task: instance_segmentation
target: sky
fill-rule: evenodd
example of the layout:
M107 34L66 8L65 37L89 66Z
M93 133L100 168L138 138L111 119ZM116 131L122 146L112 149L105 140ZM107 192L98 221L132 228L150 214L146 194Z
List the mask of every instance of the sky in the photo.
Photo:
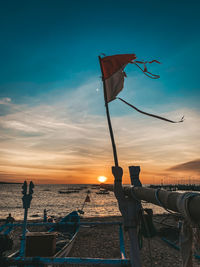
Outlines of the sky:
M173 124L142 115L118 100L109 103L109 107L119 160L119 164L124 170L123 183L130 183L128 166L134 165L142 167L140 176L142 183L199 182L200 175L200 87L199 83L200 41L199 29L200 25L199 11L200 7L199 1L167 0L169 1L143 0L138 1L98 0L71 1L63 0L43 0L15 1L9 0L0 3L0 57L1 61L0 68L0 181L22 182L26 180L32 180L37 183L97 183L97 176L107 176L107 183L113 183L111 168L114 164L111 144L106 117L100 68L98 58L101 53L108 55L135 53L138 60L158 60L163 64L152 64L148 67L149 71L161 75L159 80L148 79L135 65L129 64L125 70L127 75L124 88L119 96L141 109L174 120L179 120L184 114L185 118L183 123Z

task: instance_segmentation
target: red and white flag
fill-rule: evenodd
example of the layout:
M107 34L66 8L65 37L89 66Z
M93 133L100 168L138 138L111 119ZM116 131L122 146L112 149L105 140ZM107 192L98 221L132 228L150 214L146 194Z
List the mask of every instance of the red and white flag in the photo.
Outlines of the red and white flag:
M107 102L111 102L112 100L116 99L116 97L123 88L124 84L124 77L126 77L126 75L124 71L124 69L128 63L133 63L133 60L137 59L135 54L123 54L121 55L107 56L103 58L101 58L101 64L102 68L103 78L105 82L105 86L107 98Z
M154 74L153 74L147 70L147 68L146 64L159 63L160 65L160 62L156 60L148 61L136 61L136 55L134 54L122 54L120 55L106 56L100 59L103 78L105 85L105 90L106 92L105 97L105 101L108 103L116 99L121 90L123 89L124 85L124 77L126 77L126 72L125 74L124 69L128 63L131 63L136 65L144 74L150 78L155 79L157 79L161 76ZM122 101L139 112L152 117L170 122L172 123L183 122L184 117L180 118L182 119L178 121L173 121L160 116L148 113L141 110L130 104L121 98L117 98ZM143 67L139 66L142 65Z

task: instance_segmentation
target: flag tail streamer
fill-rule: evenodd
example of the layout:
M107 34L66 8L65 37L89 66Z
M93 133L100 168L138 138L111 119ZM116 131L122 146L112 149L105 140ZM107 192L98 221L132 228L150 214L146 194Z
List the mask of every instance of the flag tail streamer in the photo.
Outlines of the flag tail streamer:
M116 98L120 100L137 111L145 115L149 116L162 120L172 123L178 123L183 122L184 118L184 116L180 119L182 120L176 121L170 120L166 118L160 116L145 112L139 109L133 105L131 104L119 97Z
M160 78L160 76L152 73L147 70L147 68L146 64L150 64L155 63L162 64L157 60L153 60L151 61L133 61L132 63L136 65L145 75L152 79L156 79ZM144 68L143 70L139 65L140 64L141 64L142 64Z

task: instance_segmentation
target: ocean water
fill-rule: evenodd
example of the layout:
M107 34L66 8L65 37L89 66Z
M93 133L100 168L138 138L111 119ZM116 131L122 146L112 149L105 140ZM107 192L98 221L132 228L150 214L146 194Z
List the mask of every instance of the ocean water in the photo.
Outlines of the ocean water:
M57 217L64 216L71 211L80 209L86 197L87 190L91 190L90 197L90 202L85 203L84 212L85 212L84 216L87 217L112 216L116 216L120 214L116 200L113 192L107 195L100 195L95 193L99 190L93 188L92 185L35 185L30 208L28 214L28 219L31 220L36 218L35 215L39 218L43 218L43 212L45 208L49 216L55 216ZM16 220L23 219L24 210L22 204L22 184L0 184L0 218L6 218L10 212ZM161 213L165 212L165 210L157 206L150 204L144 203L143 207L153 208L154 214ZM61 194L57 191L64 191L82 187L88 186L77 193L65 194Z

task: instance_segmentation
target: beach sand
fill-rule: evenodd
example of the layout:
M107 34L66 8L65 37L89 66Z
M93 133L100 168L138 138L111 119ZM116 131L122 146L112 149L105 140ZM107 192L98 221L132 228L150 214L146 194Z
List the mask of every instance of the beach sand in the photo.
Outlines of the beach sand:
M71 257L82 257L105 258L120 258L119 239L119 225L97 225L99 226L87 227L81 227L72 249L69 255ZM177 222L171 216L163 214L164 215L154 215L154 223L158 232L157 236L150 239L143 238L143 245L141 251L142 266L146 267L155 266L171 267L174 266L181 266L180 252L176 250L160 239L159 233L166 226L156 223L162 221L166 224L175 226ZM122 216L113 216L111 217L83 218L82 217L81 221L92 222L118 222L122 221ZM14 246L12 251L15 251L19 246L19 238L22 230L18 228L10 234L14 241ZM126 253L126 257L129 257L129 251L130 249L128 236L127 232L124 232L124 237ZM29 231L46 231L45 227L29 227ZM169 237L170 239L177 238L170 231L168 232L165 231L166 237ZM193 259L193 266L195 267L200 266L200 261L196 259ZM67 265L70 266L81 266L79 265ZM11 252L9 250L9 255Z
M81 227L79 234L71 251L69 256L74 257L83 257L118 258L120 257L119 240L119 225L109 226L98 226L91 228L85 229ZM150 239L143 238L143 246L141 252L142 266L146 267L157 266L169 267L176 266L181 266L180 252L168 245L158 236ZM154 221L163 221L167 224L174 225L175 227L176 222L171 216L165 215L154 215ZM84 221L94 221L105 222L122 221L122 218L117 216L118 217L112 217L94 218L84 219ZM129 257L129 253L130 249L129 242L128 233L124 231L124 237L126 252L126 257ZM154 222L156 228L159 232L164 226ZM200 261L195 259L194 258L193 263L194 267L200 266ZM170 240L172 237L170 235Z

